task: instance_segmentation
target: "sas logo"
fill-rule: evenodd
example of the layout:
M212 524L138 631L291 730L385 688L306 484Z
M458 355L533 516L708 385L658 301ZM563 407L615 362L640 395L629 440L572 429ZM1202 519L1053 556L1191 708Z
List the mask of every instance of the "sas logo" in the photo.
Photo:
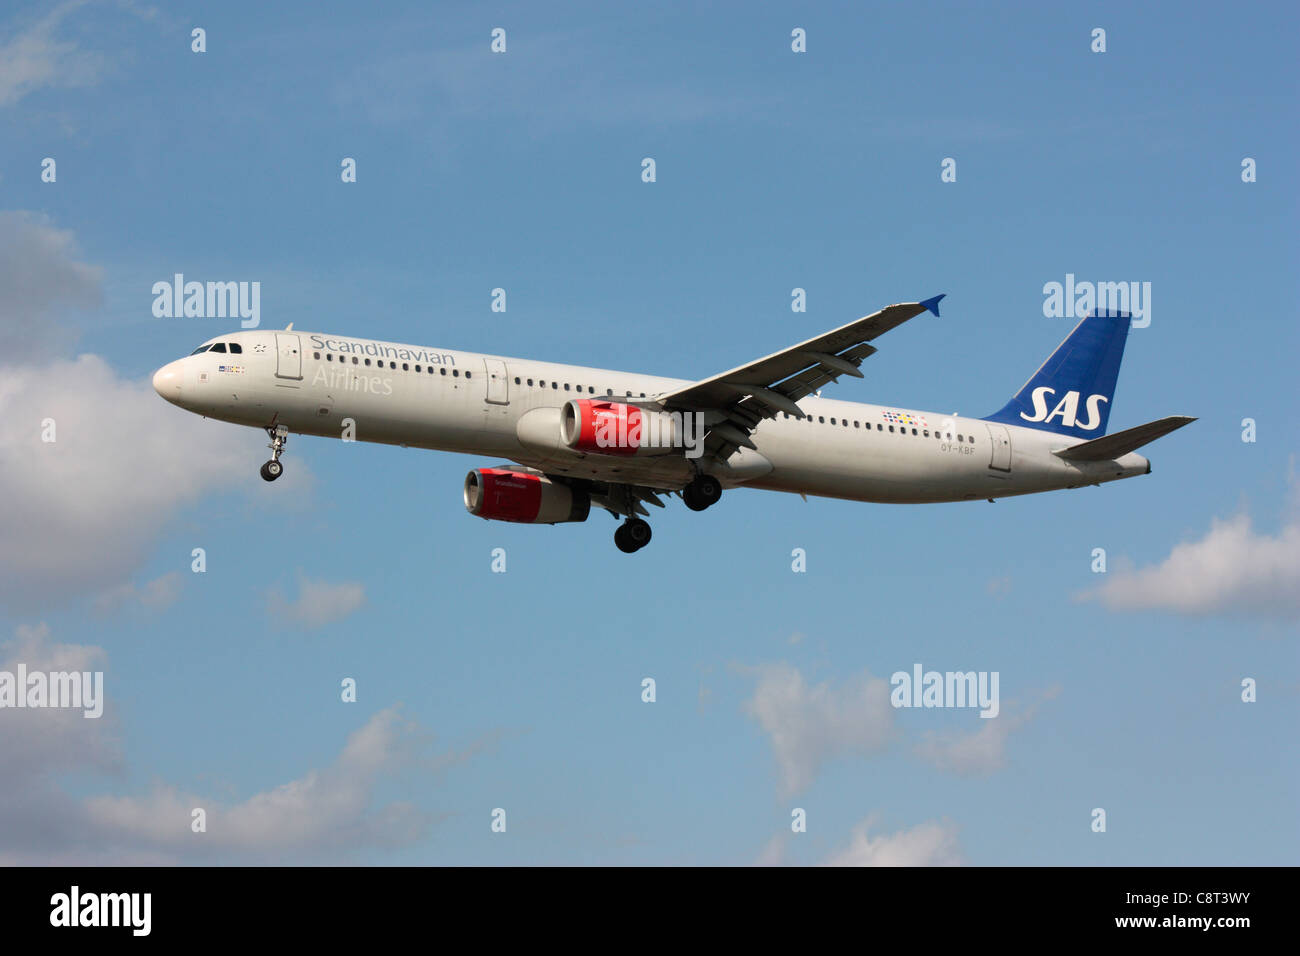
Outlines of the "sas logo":
M1105 396L1098 394L1090 395L1086 402L1087 420L1077 421L1077 414L1080 397L1080 391L1068 391L1049 413L1047 409L1048 396L1054 396L1054 389L1045 386L1033 389L1032 398L1035 413L1031 416L1021 411L1020 417L1029 422L1041 422L1048 425L1059 415L1061 425L1068 428L1076 427L1083 430L1095 430L1101 423L1100 403L1110 401Z

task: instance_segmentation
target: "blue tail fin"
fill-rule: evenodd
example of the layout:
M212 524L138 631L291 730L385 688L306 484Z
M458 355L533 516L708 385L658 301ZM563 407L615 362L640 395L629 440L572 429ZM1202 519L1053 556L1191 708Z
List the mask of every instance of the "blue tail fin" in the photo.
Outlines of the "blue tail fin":
M1041 429L1081 438L1095 438L1105 434L1120 365L1130 324L1129 313L1103 312L1083 319L1022 388L1003 408L984 420Z

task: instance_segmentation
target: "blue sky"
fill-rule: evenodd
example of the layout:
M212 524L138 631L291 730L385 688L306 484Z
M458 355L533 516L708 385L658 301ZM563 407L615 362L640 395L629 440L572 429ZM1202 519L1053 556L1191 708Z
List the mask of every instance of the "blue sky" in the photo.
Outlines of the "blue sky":
M30 770L0 783L0 834L0 860L89 862L1290 864L1300 848L1295 819L1300 533L1295 465L1296 13L1288 6L1094 4L1071 12L1032 5L716 5L680 8L505 4L275 5L29 4L0 19L0 341L3 347L3 633L27 659L97 659L108 694L102 722L0 711ZM653 546L630 558L613 550L611 519L553 528L482 522L464 513L459 486L475 458L293 437L284 480L263 484L264 435L172 409L147 388L151 371L232 324L152 316L151 284L175 274L262 282L262 324L686 377L704 377L898 302L947 293L942 319L923 315L876 343L881 350L834 397L980 416L1000 408L1073 324L1043 315L1044 283L1078 280L1151 282L1151 326L1131 332L1110 425L1115 430L1174 413L1201 420L1149 448L1150 478L993 504L891 507L736 491L707 513L657 512ZM927 669L999 671L1003 714L876 708L880 682L920 661ZM57 457L34 437L47 414L59 422ZM209 832L190 833L190 807L209 809ZM357 159L357 183L340 183L341 158ZM340 702L342 678L358 681L357 703ZM807 313L790 311L792 288L807 289ZM1243 677L1258 681L1258 702L1240 701ZM506 53L489 51L492 28L506 29ZM494 287L507 290L508 311L489 311ZM57 160L57 182L40 181L42 158ZM207 52L190 52L193 27L206 29ZM1093 548L1107 550L1108 573L1092 573ZM807 833L790 832L794 807L807 811ZM791 52L793 28L807 30L807 53ZM1093 28L1106 29L1106 53L1090 52ZM194 547L206 549L207 572L190 572ZM655 158L657 182L641 182L642 158ZM642 678L656 680L657 702L641 702Z

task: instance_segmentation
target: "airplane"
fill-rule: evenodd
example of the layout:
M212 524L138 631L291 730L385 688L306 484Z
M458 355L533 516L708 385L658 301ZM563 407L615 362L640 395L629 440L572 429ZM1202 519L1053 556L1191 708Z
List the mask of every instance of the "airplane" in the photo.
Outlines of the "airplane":
M289 434L322 436L508 459L505 463L471 469L464 482L463 501L470 514L486 519L539 525L585 521L594 506L621 520L613 537L619 550L633 554L652 539L646 505L664 507L663 496L677 495L694 512L716 505L725 489L746 487L863 502L924 503L985 500L1093 485L1151 473L1150 462L1135 450L1195 420L1175 415L1107 435L1107 424L1130 322L1127 312L1097 312L1085 317L1001 410L980 418L821 398L820 391L844 376L863 378L861 363L878 351L873 341L917 315L938 314L941 296L898 304L745 365L696 381L292 330L242 330L219 336L154 373L152 385L165 400L195 414L266 430L272 455L260 471L268 483L279 477Z

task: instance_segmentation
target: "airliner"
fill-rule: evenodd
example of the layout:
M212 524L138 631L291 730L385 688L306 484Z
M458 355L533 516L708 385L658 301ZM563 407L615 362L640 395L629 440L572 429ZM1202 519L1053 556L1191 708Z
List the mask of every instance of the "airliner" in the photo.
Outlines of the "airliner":
M462 492L467 512L484 519L540 524L586 521L594 505L620 521L613 539L623 553L636 552L652 539L646 506L665 507L663 498L677 495L690 510L702 511L718 503L724 490L744 487L865 502L925 503L985 500L1093 485L1151 473L1150 463L1135 450L1195 420L1174 415L1108 435L1107 425L1130 322L1128 313L1100 311L1083 318L1022 388L998 412L979 418L822 398L821 390L844 376L863 378L862 363L878 351L872 342L915 316L939 313L940 297L896 305L752 362L696 381L295 330L241 330L214 338L153 374L153 387L166 401L196 414L267 431L272 455L260 472L268 483L279 477L289 434L312 435L468 454L507 461L469 470Z

